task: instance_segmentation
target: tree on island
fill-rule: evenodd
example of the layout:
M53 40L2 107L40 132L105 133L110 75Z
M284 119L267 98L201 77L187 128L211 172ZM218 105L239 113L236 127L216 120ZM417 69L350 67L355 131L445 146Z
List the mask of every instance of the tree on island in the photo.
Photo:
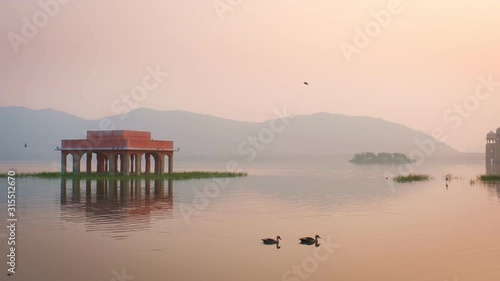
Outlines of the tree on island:
M356 153L353 157L349 162L356 164L397 164L397 165L415 162L416 160L411 159L404 154L400 153L390 153L384 152L376 154L372 152L364 152L360 153Z

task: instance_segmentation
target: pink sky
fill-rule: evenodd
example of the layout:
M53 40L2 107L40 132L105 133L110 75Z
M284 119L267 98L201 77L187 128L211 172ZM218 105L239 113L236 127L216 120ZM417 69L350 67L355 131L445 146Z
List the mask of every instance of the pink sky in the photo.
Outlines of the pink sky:
M121 96L130 96L133 88L142 86L151 69L159 68L170 74L139 99L133 100L133 106L167 110L185 110L239 120L260 121L273 117L272 109L287 106L295 115L322 111L350 115L365 115L403 124L430 134L435 128L442 128L448 137L447 143L462 151L483 151L485 133L500 126L500 2L496 0L461 1L457 0L424 1L370 0L347 1L255 0L114 1L74 0L66 4L49 5L52 15L29 39L23 34L24 18L33 23L33 16L45 13L38 1L0 1L0 92L0 105L5 106L24 106L35 109L52 108L86 118L96 118L120 113L118 109L126 105ZM370 36L368 45L358 49L353 39L358 29L374 23L373 13L392 17ZM482 76L486 81L490 75L494 85L480 89L482 100L474 96ZM359 51L347 60L340 48L341 44L353 45ZM25 41L13 47L13 35ZM462 113L457 112L464 100L469 103ZM43 3L58 3L53 0L42 0Z

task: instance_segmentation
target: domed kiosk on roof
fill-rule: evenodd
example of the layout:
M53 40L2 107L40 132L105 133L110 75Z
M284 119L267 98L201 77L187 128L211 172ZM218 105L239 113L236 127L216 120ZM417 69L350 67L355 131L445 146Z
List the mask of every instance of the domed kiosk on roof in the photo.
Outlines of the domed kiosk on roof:
M496 134L492 131L490 131L487 135L487 139L488 141L492 141L496 140L496 138L497 134Z

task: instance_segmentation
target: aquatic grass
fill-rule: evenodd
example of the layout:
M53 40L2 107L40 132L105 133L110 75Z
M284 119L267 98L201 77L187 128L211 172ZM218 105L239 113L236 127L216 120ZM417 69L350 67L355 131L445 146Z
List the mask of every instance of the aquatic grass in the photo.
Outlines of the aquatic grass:
M56 179L60 178L71 179L162 179L183 180L196 179L219 178L225 178L244 177L248 174L244 172L233 172L211 171L184 171L182 172L175 172L171 174L166 173L161 175L155 174L127 175L117 174L113 175L106 173L71 173L49 172L27 173L18 173L14 176L17 178L33 178ZM6 174L0 174L0 178L5 178L9 176Z
M419 181L426 181L431 179L430 175L424 174L415 174L411 173L407 175L400 175L393 178L394 181L400 183L405 183Z
M478 179L484 182L500 182L500 175L482 175L478 176Z

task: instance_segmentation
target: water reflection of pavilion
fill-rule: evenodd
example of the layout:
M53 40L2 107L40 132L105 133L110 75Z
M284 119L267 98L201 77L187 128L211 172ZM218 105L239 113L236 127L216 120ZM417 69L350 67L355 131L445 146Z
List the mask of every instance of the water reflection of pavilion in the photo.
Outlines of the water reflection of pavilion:
M60 200L61 212L61 218L66 221L85 223L87 231L104 231L114 238L125 238L130 232L151 228L151 218L160 219L171 218L173 205L173 180L142 180L138 179L108 180L80 180L62 179ZM168 183L167 190L165 190L165 183Z

